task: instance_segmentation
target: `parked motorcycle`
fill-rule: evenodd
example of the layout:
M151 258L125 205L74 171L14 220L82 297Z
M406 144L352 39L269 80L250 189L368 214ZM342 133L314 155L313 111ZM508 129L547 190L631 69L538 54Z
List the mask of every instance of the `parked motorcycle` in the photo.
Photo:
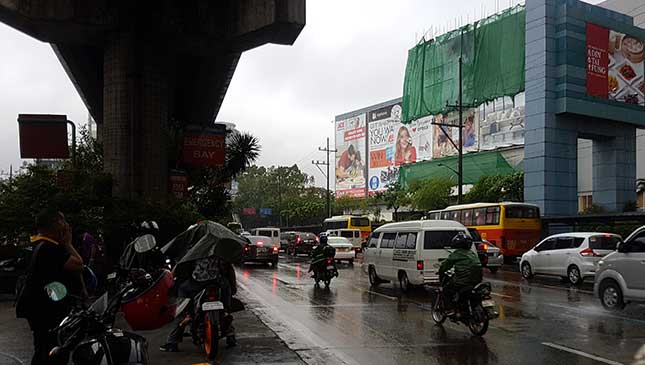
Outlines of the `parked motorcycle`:
M325 287L329 287L332 279L335 277L338 277L338 272L333 258L327 258L324 262L317 266L313 271L313 278L317 287L321 281L325 284Z
M76 365L89 365L136 364L143 365L148 364L148 358L147 341L142 336L113 327L115 316L119 309L123 298L132 292L146 286L150 278L148 274L143 274L123 287L116 295L109 297L107 292L100 297L88 308L80 307L71 311L53 331L57 335L58 345L49 352L51 356L67 352L71 353L72 363ZM54 282L47 285L45 289L51 300L58 301L62 300L68 297L66 288L62 283Z
M214 283L201 291L193 300L194 310L194 314L190 330L193 343L204 350L209 360L215 359L218 353L220 339L226 338L226 344L230 347L236 345L236 340L232 324L234 318L229 314L225 314L221 287L214 282Z
M448 272L442 277L440 289L438 288L437 293L432 310L432 318L438 324L442 324L447 318L456 323L460 322L467 325L472 334L479 336L483 336L487 331L489 324L489 320L499 316L495 309L495 303L491 296L491 284L487 282L483 282L474 287L464 298L459 298L458 303L452 305L456 309L449 314L445 310L447 301L453 300L453 298L447 298L444 289L447 283L452 279L454 272Z

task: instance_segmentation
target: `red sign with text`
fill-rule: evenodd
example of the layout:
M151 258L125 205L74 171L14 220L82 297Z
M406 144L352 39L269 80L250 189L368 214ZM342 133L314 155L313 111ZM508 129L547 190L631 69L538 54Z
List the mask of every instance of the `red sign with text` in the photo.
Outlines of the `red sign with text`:
M382 150L370 151L370 158L369 167L372 168L380 168L387 167L391 165L390 161L387 158L387 150L385 149L380 149Z
M170 192L178 199L183 199L187 197L188 187L188 179L185 174L177 173L171 173L169 176L169 184Z
M608 98L609 91L608 80L609 58L608 50L609 42L609 29L593 24L587 22L586 36L587 34L587 95L604 98Z
M223 166L225 162L225 137L223 134L207 133L203 133L199 134L195 133L187 133L184 138L183 153L183 160L186 164L196 166Z

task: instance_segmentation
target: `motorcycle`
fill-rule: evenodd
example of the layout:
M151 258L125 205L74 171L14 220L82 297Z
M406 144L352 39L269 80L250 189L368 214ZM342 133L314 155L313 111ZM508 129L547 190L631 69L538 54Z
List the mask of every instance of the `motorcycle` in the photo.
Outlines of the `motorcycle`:
M226 314L224 310L224 305L222 301L222 290L215 280L213 283L204 289L193 298L194 314L190 329L192 339L194 344L203 349L209 360L215 359L218 353L220 339L226 338L227 347L235 346L237 342L235 336L232 324L233 318L230 314Z
M146 286L150 279L149 275L135 270L139 273L138 277L132 280L115 295L109 298L107 292L100 297L88 308L78 307L72 310L69 315L62 320L59 326L52 331L56 334L59 344L50 351L50 356L55 356L66 352L71 354L72 363L76 365L90 365L135 364L144 365L148 364L148 357L147 342L144 337L113 327L116 314L124 297ZM44 286L48 296L54 301L59 301L68 297L66 287L57 281Z
M467 294L465 298L459 298L458 303L454 304L455 310L448 314L445 309L447 301L453 300L453 298L447 298L444 289L453 277L455 272L448 272L442 277L441 286L437 289L437 293L432 310L432 318L438 324L442 324L447 318L456 323L460 322L467 325L472 334L478 336L482 336L487 332L490 320L499 316L495 309L495 303L491 296L492 289L490 283L484 282L478 284Z
M174 319L179 303L170 300L170 290L173 285L173 274L167 269L163 260L163 256L156 247L156 241L152 235L148 234L139 237L126 247L114 272L108 274L107 279L109 296L117 293L130 283L132 272L139 272L144 274L140 287L124 296L121 301L121 309L128 324L135 330L151 330L160 328L169 323Z
M325 287L329 287L332 279L335 277L338 277L338 272L333 258L326 258L324 262L320 263L320 264L317 268L313 270L313 278L317 287L321 280L325 285Z

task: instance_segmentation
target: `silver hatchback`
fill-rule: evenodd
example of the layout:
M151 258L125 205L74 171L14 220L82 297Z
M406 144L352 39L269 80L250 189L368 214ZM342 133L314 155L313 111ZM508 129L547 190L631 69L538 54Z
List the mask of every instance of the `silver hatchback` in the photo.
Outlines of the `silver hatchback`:
M645 226L642 226L633 232L625 241L618 244L616 251L604 257L599 261L594 284L594 294L599 297L603 306L609 310L620 310L629 302L645 302Z

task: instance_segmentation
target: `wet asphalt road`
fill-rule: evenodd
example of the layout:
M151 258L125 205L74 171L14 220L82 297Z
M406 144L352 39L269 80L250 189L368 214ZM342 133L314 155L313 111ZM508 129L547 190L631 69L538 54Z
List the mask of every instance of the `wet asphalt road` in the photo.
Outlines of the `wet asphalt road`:
M388 364L630 364L634 354L645 341L645 306L630 305L621 313L607 313L592 295L592 283L586 283L580 288L571 287L557 279L539 278L527 283L518 272L501 271L494 275L486 272L485 279L493 284L494 299L500 306L501 317L491 322L491 328L483 338L473 337L464 325L447 322L440 327L431 320L432 290L417 287L409 294L402 294L395 285L387 283L371 289L366 275L361 269L360 260L352 266L341 264L339 277L333 280L329 289L315 287L307 272L307 259L281 256L277 270L261 265L244 265L238 274L238 281L249 307L305 361L311 363Z

